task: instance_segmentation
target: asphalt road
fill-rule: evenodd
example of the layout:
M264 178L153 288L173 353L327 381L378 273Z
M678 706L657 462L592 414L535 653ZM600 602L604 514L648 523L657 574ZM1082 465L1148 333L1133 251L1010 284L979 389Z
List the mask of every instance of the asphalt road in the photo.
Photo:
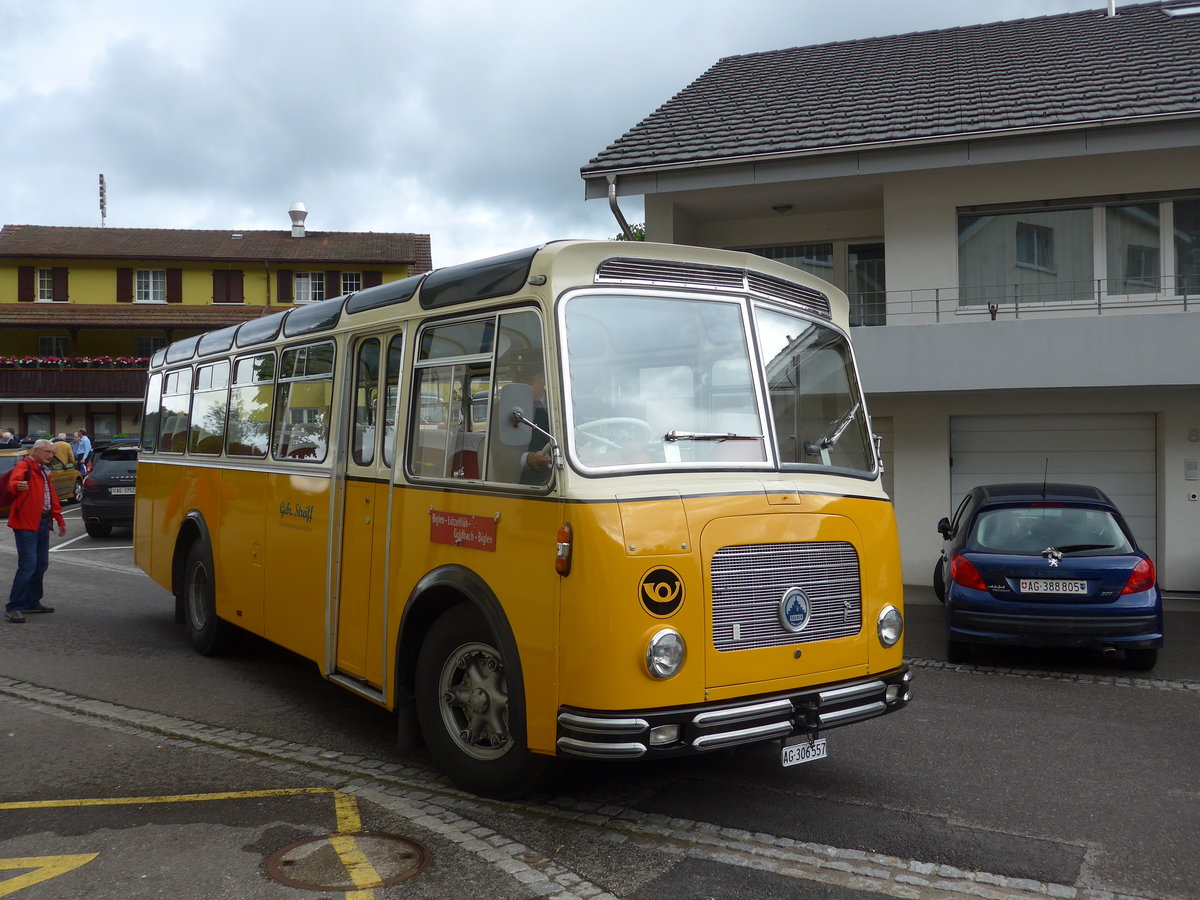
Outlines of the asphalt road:
M84 537L74 509L67 539L55 539L46 601L59 611L0 629L0 898L387 898L436 897L811 898L906 897L1196 898L1200 855L1194 837L1200 829L1200 600L1181 598L1169 604L1167 646L1154 673L1132 673L1092 655L1010 651L954 667L943 660L940 610L929 591L910 590L906 652L916 669L915 702L894 716L828 732L830 759L782 770L776 744L667 763L575 764L544 795L519 804L482 801L452 789L422 752L395 754L389 714L321 679L313 665L252 638L235 658L200 658L173 620L173 600L134 568L127 530L100 541ZM0 589L5 589L15 557L8 528L0 529Z

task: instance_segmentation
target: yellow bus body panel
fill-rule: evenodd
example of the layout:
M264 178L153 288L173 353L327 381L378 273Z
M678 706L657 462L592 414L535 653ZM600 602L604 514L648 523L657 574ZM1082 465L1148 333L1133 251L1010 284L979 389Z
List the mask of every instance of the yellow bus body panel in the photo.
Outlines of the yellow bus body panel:
M885 499L805 495L796 504L780 505L769 503L767 490L756 493L683 497L684 521L680 521L678 500L638 501L638 531L656 539L641 545L627 540L619 502L569 504L567 518L575 532L571 575L564 581L562 605L561 704L595 711L652 709L784 691L891 670L902 665L903 642L885 651L874 634L878 612L889 603L903 612L898 546L891 504ZM714 552L724 546L799 543L837 540L852 544L857 552L862 596L862 625L854 636L757 649L718 651L713 642L712 601L708 567ZM687 643L687 659L678 676L661 681L649 675L644 658L648 640L663 627L675 628ZM653 615L642 601L642 581L659 567L677 573L683 585L683 601L670 616Z

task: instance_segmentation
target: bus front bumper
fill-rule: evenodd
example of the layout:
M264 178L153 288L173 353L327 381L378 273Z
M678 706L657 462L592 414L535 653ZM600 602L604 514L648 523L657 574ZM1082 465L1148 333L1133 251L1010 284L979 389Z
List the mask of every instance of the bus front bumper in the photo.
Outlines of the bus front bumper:
M692 754L803 734L815 737L822 731L894 712L910 702L912 674L907 665L876 677L829 684L803 690L715 704L644 711L604 712L562 707L558 716L557 750L561 756L590 759L634 759L648 755L656 758Z

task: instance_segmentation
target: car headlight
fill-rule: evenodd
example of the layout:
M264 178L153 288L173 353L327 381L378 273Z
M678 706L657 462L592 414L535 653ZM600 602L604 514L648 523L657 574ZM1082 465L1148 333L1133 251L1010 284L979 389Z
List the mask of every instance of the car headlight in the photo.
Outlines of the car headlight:
M903 616L895 607L889 604L880 611L877 622L877 629L880 642L886 649L895 645L900 639L903 633Z
M681 635L673 629L661 629L649 639L646 652L646 666L650 675L659 679L667 679L678 673L686 658L686 645Z

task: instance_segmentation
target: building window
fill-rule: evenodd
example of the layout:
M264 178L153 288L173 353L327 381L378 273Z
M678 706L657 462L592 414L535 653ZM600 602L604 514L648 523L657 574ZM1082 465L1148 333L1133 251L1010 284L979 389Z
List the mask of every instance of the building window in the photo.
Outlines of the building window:
M961 212L958 217L959 305L1094 302L1099 294L1119 297L1193 295L1200 291L1200 197L1165 199L1155 197L1133 202L1118 202L1116 198L1097 198L1082 206L1019 211Z
M40 268L38 271L38 278L37 301L54 301L53 269L47 268Z
M296 273L294 281L294 299L296 303L318 302L324 300L325 296L324 289L324 273L318 272L311 273Z
M1160 261L1160 203L1154 202L1105 207L1107 282L1107 293L1120 295L1157 292L1159 288Z
M139 337L135 338L135 356L142 358L149 358L157 350L166 346L166 337L161 337L154 336L150 337Z
M768 259L776 260L815 275L829 281L833 281L832 272L834 263L833 256L833 244L829 242L790 245L770 247L750 248L746 251Z
M1070 302L1093 298L1095 288L1093 213L1090 207L1047 210L958 215L959 303L963 306L1039 302Z
M1050 227L1023 222L1017 222L1015 239L1016 251L1016 265L1025 267L1038 269L1051 274L1054 270L1054 230Z
M1174 241L1176 284L1176 293L1186 296L1200 295L1200 199L1176 200L1174 206Z
M39 350L38 351L40 357L53 357L64 358L68 356L68 339L64 336L43 336L38 339Z
M362 289L362 277L361 273L355 272L343 272L341 276L342 288L342 293L347 294L358 291Z
M153 270L145 269L135 271L135 302L158 303L166 303L166 270Z

